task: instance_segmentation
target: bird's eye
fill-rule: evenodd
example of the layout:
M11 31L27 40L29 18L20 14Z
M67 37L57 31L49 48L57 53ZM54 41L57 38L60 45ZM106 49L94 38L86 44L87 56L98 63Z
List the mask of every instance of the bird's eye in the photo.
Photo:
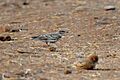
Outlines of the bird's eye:
M62 30L58 32L61 34L65 33L65 31L62 31Z

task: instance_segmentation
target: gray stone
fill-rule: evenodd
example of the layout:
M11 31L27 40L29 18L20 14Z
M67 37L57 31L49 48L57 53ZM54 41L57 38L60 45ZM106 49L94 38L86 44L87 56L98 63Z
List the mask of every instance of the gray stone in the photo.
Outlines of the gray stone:
M106 6L103 8L107 11L111 10L115 10L117 8L114 6L108 5L110 6Z

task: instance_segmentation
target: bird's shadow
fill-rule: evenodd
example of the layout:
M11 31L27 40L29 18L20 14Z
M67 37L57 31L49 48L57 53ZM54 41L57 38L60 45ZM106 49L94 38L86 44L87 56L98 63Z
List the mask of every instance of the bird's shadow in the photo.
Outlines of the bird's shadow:
M116 69L115 68L113 69L107 68L105 69L99 68L93 70L102 71L119 71L120 69L120 68Z

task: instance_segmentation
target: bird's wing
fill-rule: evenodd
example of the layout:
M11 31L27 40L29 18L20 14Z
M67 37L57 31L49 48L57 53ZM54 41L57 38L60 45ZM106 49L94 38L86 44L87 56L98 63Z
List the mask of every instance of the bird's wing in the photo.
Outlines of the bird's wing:
M58 39L62 37L63 36L58 33L54 34L51 34L51 37Z
M43 34L38 36L32 37L33 39L40 40L57 40L62 37L58 32L54 32L56 33Z
M38 36L39 40L48 40L48 36L46 34L44 35L40 35Z
M44 35L40 35L38 36L39 40L55 40L59 37L58 36L57 34L42 34Z

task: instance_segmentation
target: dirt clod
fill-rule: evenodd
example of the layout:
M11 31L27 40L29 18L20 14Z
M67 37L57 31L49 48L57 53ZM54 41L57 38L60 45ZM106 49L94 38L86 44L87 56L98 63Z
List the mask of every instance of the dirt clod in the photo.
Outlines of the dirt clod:
M71 74L72 72L72 71L68 69L64 71L64 74Z

